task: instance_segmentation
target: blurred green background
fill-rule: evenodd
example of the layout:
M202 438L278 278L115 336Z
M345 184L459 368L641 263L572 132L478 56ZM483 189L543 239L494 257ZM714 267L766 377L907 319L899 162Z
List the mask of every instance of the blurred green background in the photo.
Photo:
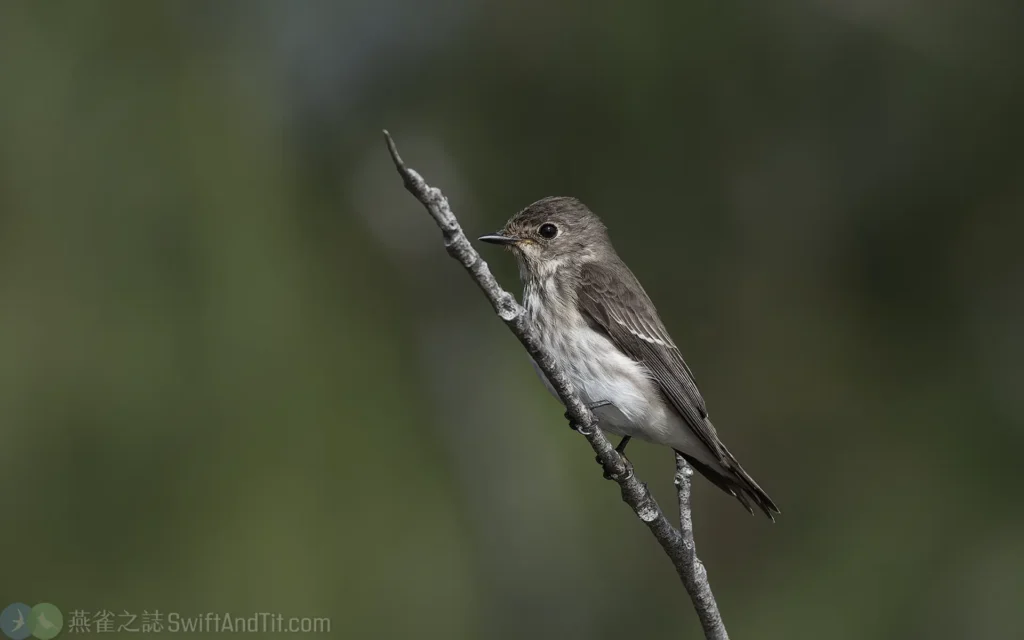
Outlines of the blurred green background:
M66 611L279 612L289 616L329 616L337 638L699 638L698 620L661 549L602 476L584 439L572 434L517 343L441 243L439 232L393 171L379 129L389 127L408 163L445 191L470 235L493 231L522 206L546 195L576 195L607 221L618 250L644 283L693 368L722 437L784 511L776 525L750 515L704 480L695 481L696 538L732 636L763 639L1014 638L1024 635L1024 394L1024 43L1019 3L841 1L592 3L579 0L351 0L344 2L6 2L0 5L0 544L0 603L52 601ZM671 454L637 443L630 457L665 508L674 515ZM502 283L519 293L512 258L484 248Z

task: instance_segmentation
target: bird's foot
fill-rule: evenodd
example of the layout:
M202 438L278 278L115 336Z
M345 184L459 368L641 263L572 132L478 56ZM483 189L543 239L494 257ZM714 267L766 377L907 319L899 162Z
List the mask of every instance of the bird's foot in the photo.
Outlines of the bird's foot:
M578 431L580 426L576 424L569 411L567 410L564 414L565 419L569 422L569 428L574 431Z
M631 436L623 436L618 444L615 448L615 450L619 455L626 470L626 476L632 474L632 466L625 454L626 447L631 440ZM605 479L615 479L611 473L610 475L606 468L604 474ZM601 463L600 456L596 456L595 459L603 468L603 463Z
M603 464L600 456L595 456L596 462L603 467L603 477L607 480L613 480L617 481L622 478L630 478L633 474L633 466L624 453L616 449L618 455L622 465L622 471L615 470L611 470Z
M569 413L568 409L564 414L565 419L568 421L570 429L577 431L581 431L581 425L577 424ZM596 409L613 404L611 402L606 400L587 404L587 408L592 412ZM595 415L594 421L589 427L591 428L597 425L598 420ZM591 433L588 431L584 433Z
M615 449L619 454L624 456L625 449L631 439L631 436L623 436L619 443Z
M603 474L605 479L614 480L631 477L633 473L633 466L625 455L625 449L630 440L630 436L623 436L615 450L621 464L617 465L613 464L606 468L599 455L594 458L604 469ZM568 410L564 414L571 429L589 435L593 433L593 428L598 426L598 418L594 416L593 422L584 429L573 418ZM605 400L586 404L587 408L592 412L602 407L613 405L610 401Z

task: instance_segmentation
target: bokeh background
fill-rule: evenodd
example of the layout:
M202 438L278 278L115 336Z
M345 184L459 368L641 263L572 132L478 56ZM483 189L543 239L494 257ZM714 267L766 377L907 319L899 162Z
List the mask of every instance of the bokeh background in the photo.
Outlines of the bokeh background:
M695 482L696 539L733 637L769 639L1005 639L1024 635L1024 394L1024 42L1018 3L843 1L593 3L580 0L351 0L340 2L5 2L0 16L0 603L49 601L68 611L267 612L332 618L331 638L698 638L700 627L671 566L534 376L525 354L460 267L446 256L436 228L394 173L379 131L389 127L408 163L445 191L470 235L490 232L528 203L547 195L578 195L607 221L617 248L643 281L689 361L724 440L783 509L777 525L750 515L704 480ZM630 457L664 507L674 515L671 454L638 442ZM512 258L488 246L483 252L504 284L520 291Z

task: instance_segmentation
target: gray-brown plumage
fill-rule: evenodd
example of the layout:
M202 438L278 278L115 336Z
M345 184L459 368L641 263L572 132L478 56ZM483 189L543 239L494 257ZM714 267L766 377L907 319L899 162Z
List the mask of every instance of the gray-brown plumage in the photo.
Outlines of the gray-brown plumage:
M603 430L624 436L620 452L631 436L672 447L684 456L699 472L724 491L736 497L749 511L756 504L769 518L780 511L720 440L691 372L642 286L616 253L599 218L575 198L555 197L542 199L515 215L500 233L480 239L505 246L515 253L524 287L524 306L537 326L546 347L567 374L584 401L592 406ZM550 391L555 393L544 376L540 375Z

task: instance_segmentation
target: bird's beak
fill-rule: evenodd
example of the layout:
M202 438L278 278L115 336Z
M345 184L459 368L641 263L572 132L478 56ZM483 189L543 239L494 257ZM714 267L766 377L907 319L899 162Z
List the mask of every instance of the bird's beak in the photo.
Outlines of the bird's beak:
M493 234L481 236L478 240L493 244L507 246L514 245L520 242L520 238L513 236L505 235L501 233Z

